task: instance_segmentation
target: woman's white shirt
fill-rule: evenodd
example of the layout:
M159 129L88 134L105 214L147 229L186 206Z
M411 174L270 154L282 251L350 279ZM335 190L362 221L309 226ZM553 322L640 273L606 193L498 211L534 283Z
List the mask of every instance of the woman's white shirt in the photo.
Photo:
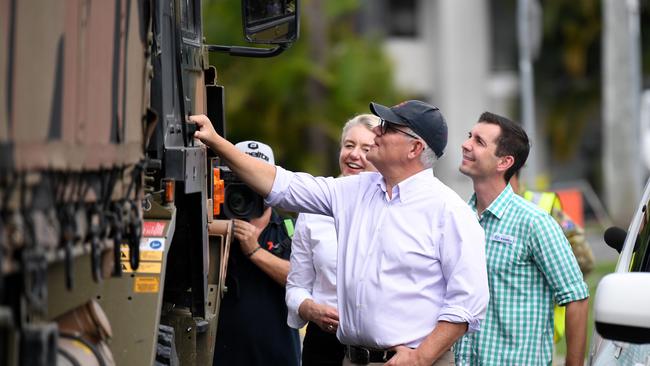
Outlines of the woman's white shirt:
M310 299L319 304L324 304L337 308L336 287L337 235L333 217L321 215L301 213L297 220L291 246L290 269L288 276L286 288L286 302L289 310L287 322L289 326L297 329L303 327L307 322L298 315L298 310L303 301Z

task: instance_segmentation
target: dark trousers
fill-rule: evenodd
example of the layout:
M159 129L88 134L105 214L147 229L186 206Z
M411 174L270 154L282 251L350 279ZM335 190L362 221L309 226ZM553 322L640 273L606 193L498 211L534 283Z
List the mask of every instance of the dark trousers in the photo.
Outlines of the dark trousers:
M344 356L344 346L338 340L335 334L325 332L318 327L315 323L309 322L306 331L303 343L302 358L302 366L341 366Z

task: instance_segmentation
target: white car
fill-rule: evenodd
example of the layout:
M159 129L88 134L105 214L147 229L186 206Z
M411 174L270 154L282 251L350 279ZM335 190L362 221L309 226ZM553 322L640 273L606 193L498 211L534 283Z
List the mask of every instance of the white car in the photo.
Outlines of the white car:
M608 229L605 234L607 244L618 250L620 254L615 272L604 277L598 285L594 300L594 308L595 329L590 351L588 364L594 366L624 365L634 366L641 365L650 366L650 211L650 179L646 185L641 202L627 231L615 228Z

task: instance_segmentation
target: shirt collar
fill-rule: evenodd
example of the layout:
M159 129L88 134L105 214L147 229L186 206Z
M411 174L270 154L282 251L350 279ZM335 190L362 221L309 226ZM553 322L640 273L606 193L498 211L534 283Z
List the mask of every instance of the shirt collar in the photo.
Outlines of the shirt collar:
M434 176L433 171L430 167L429 169L425 169L407 178L399 183L393 188L394 192L393 199L399 199L400 201L405 203L413 199L418 199L418 192L432 189L433 180ZM385 181L383 177L376 182L384 193L387 191Z
M493 202L487 207L483 213L484 215L486 212L491 214L500 220L503 216L512 199L514 196L514 192L508 183L505 188ZM474 212L478 211L477 210L476 205L476 193L474 193L468 202L468 203Z

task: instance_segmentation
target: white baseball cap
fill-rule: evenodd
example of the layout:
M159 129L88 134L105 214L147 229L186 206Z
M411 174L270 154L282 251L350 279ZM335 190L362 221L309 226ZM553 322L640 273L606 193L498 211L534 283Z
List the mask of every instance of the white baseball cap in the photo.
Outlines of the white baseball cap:
M241 141L235 145L239 150L247 154L264 161L272 165L275 165L274 156L273 151L270 146L260 142L256 141L249 141Z

